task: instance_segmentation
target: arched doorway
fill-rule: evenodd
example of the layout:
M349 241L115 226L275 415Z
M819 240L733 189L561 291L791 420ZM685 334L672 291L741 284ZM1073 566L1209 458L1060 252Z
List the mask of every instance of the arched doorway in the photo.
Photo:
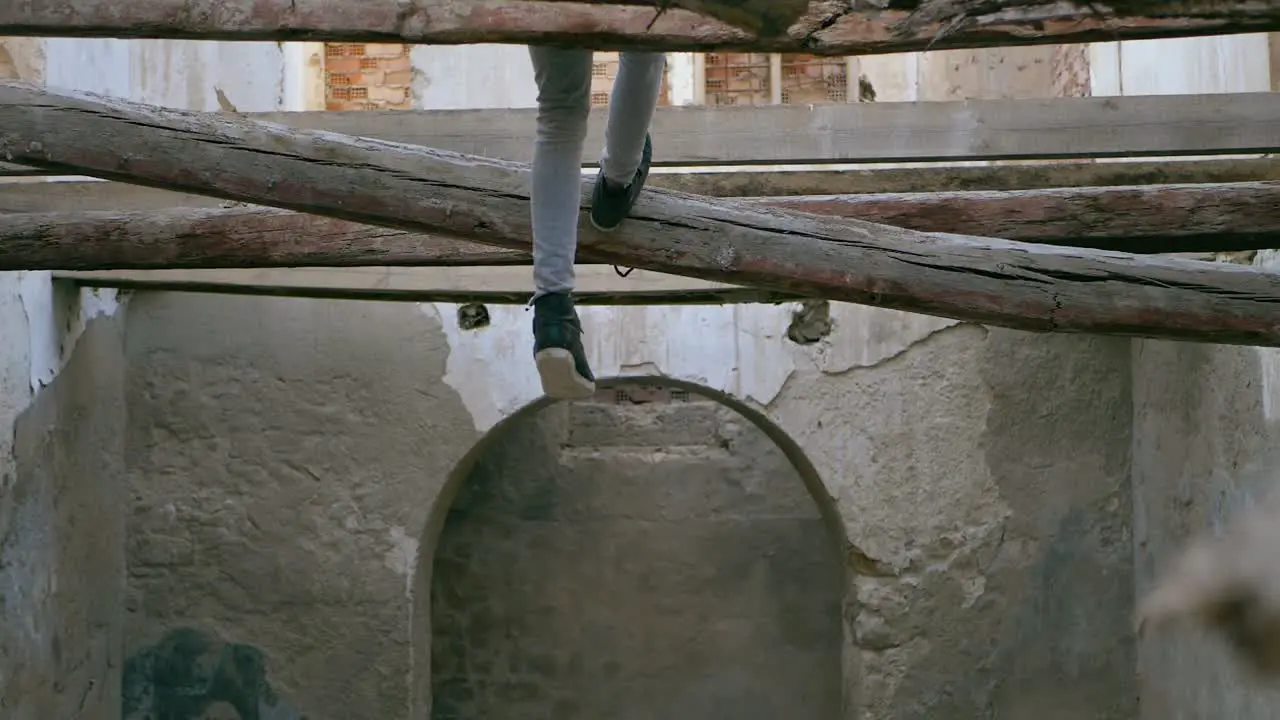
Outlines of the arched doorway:
M523 412L499 428L460 480L435 544L429 588L420 583L418 592L430 592L430 717L436 720L477 720L496 717L641 718L836 720L841 717L844 690L842 610L846 583L840 543L832 535L830 508L820 508L792 458L754 422L706 393L667 384L625 382L602 388L591 402L550 404Z

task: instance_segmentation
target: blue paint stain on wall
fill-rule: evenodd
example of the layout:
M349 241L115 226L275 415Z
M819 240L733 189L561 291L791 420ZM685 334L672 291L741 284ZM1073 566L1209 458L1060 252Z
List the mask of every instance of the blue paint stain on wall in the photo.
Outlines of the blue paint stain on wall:
M137 652L126 661L123 677L122 720L205 720L210 712L217 712L217 718L229 720L308 720L272 691L267 678L267 662L261 650L251 645L229 642L197 629L182 627L171 630L158 642Z

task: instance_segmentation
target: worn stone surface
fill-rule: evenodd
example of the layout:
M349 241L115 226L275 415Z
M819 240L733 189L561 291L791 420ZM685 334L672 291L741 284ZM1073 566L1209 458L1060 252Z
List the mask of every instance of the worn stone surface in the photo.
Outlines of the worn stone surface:
M740 393L785 440L852 545L847 562L859 573L837 593L844 620L832 631L845 720L955 717L1131 718L1135 711L1128 479L1132 413L1128 342L1121 340L994 331L970 325L908 323L910 316L833 305L831 335L803 346L783 340L790 313L736 309L733 347L694 367L712 390ZM209 627L229 642L249 643L262 650L274 690L314 720L376 713L389 718L426 716L433 680L431 582L436 535L422 532L430 511L451 507L441 489L466 455L494 464L504 425L473 453L486 417L468 411L450 381L511 414L528 400L528 313L494 313L489 326L460 333L447 316L398 305L141 293L129 317L129 459L135 502L130 528L131 653L178 627ZM524 481L496 484L505 507L551 513L578 531L556 535L549 521L521 553L444 553L438 566L507 582L474 612L494 622L499 602L526 602L539 588L560 593L538 610L545 619L576 611L593 631L564 630L561 648L603 637L599 650L681 640L676 630L637 637L612 609L624 601L676 608L672 616L716 617L704 604L653 596L640 584L629 597L607 582L620 568L670 569L719 592L742 574L726 544L746 554L785 549L801 555L808 535L785 533L789 494L735 489L696 468L708 458L736 457L720 443L720 411L672 406L624 417L592 405L576 406L574 419L549 413L525 431L543 434L518 465ZM587 325L594 359L631 374L675 367L692 383L700 377L679 363L714 326L711 310L668 314L663 326L627 324L632 311L599 308ZM795 562L774 582L763 572L741 594L716 596L726 616L759 618L767 611L742 605L810 572ZM590 676L557 673L551 686L512 685L541 677L533 659L525 675L505 677L502 693L530 696L534 705ZM778 520L767 533L716 520L724 534L704 532L708 518L735 508ZM549 638L550 620L505 641L514 654ZM536 524L493 521L474 542L496 542ZM750 382L761 362L789 367L767 394ZM564 482L555 506L529 489ZM590 605L572 588L615 594ZM737 620L703 624L733 638ZM475 677L500 677L504 666L492 660ZM556 552L588 560L547 566ZM644 465L619 439L647 448ZM436 686L459 674L446 666Z
M406 718L410 614L409 583L427 510L452 466L475 439L475 431L452 390L441 382L446 350L438 322L403 304L274 300L188 294L142 294L130 308L128 358L129 427L126 447L133 507L129 522L129 655L181 627L210 627L228 641L253 644L271 669L271 686L301 713L318 720L353 717Z
M1118 340L1027 334L962 325L934 334L872 366L848 374L839 381L796 375L770 413L802 446L832 490L854 546L867 555L855 584L858 612L853 621L861 674L859 718L893 719L947 717L1131 718L1134 712L1129 511L1127 490L1130 402L1127 342Z
M827 720L839 716L842 699L841 621L843 565L838 548L795 469L764 433L730 410L693 395L693 401L659 405L582 404L554 406L523 417L501 434L461 487L439 539L432 590L433 719L450 720L492 717L765 719Z
M1146 341L1135 344L1135 435L1133 471L1136 585L1140 598L1150 592L1160 574L1195 535L1222 533L1239 511L1252 507L1277 486L1280 475L1276 450L1280 445L1280 424L1271 405L1280 390L1266 365L1276 362L1275 351ZM1220 638L1193 627L1181 627L1150 635L1141 642L1138 663L1142 700L1141 717L1150 720L1269 720L1280 716L1280 690L1254 681Z
M127 501L122 457L124 409L121 329L117 321L99 320L89 325L70 361L52 384L45 387L17 420L13 448L14 471L10 482L0 486L0 716L7 720L52 720L56 719L113 720L119 717L125 583L125 520ZM24 336L4 338L4 342L26 341Z

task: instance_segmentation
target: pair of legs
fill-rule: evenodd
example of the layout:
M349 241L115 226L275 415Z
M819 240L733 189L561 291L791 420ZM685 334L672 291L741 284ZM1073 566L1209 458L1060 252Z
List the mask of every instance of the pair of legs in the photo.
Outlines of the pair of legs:
M534 309L535 358L545 393L559 399L583 398L594 392L594 381L581 344L581 327L572 299L581 197L581 172L590 106L593 51L574 48L530 47L538 93L538 108L531 191L535 282ZM600 170L591 200L591 221L598 230L614 230L629 213L647 178L651 148L648 131L657 103L665 67L664 53L623 52L610 103Z

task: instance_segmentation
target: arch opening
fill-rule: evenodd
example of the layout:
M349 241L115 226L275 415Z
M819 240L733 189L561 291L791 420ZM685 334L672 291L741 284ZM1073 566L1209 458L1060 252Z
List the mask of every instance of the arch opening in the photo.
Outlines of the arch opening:
M766 417L738 400L695 385L659 377L603 380L593 400L571 403L536 402L498 424L461 462L438 499L421 541L414 600L414 718L448 720L495 717L624 718L674 717L819 720L844 718L852 707L845 538L833 501L798 446Z

